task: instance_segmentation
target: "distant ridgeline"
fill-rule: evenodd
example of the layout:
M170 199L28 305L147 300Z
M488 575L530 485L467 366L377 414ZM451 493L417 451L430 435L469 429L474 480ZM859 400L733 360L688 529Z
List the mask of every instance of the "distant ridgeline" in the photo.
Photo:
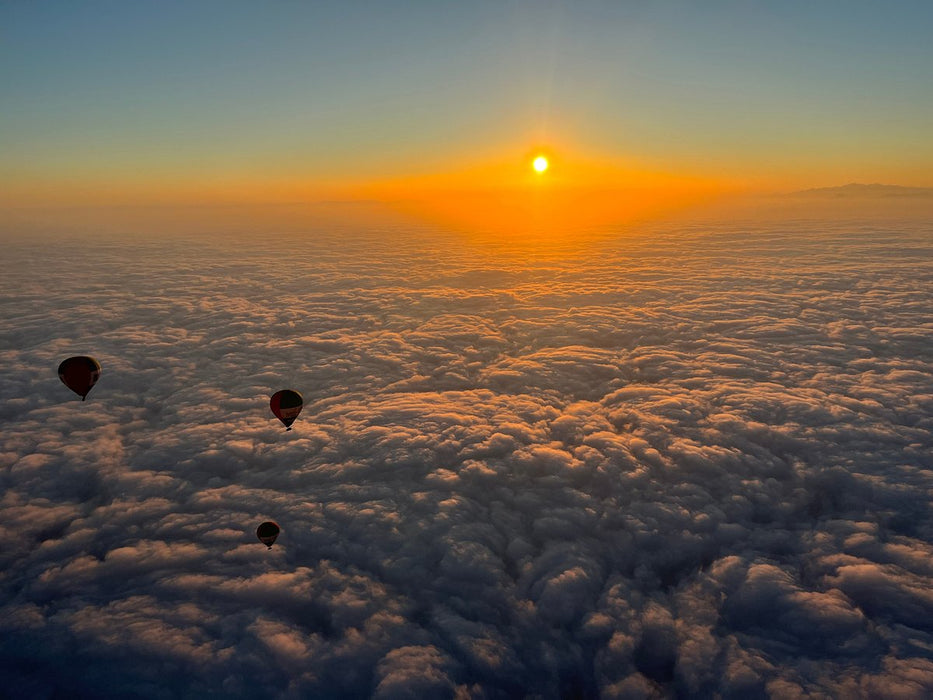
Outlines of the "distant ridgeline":
M925 187L909 187L894 185L872 184L861 184L853 183L842 186L809 189L790 193L790 197L833 198L922 198L933 198L933 188Z

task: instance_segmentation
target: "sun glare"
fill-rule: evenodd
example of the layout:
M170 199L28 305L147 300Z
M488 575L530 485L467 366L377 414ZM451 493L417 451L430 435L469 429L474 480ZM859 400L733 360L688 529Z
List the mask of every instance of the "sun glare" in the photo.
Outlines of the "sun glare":
M533 163L533 167L536 172L541 173L547 170L549 165L547 159L543 156L539 156L534 159Z

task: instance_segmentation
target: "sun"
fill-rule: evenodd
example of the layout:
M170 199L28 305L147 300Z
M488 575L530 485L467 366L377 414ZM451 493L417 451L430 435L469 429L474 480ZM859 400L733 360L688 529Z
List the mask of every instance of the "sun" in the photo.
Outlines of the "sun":
M534 160L532 164L535 171L539 173L542 173L548 169L549 165L547 158L543 156L537 156Z

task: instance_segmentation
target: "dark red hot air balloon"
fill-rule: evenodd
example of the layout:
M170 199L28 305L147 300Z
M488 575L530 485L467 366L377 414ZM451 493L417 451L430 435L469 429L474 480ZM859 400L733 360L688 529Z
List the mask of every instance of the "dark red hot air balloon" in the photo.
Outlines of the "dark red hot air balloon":
M277 538L280 532L280 528L273 520L261 523L257 529L257 538L271 550L273 544Z
M65 385L85 400L88 393L98 380L101 374L101 366L97 360L89 356L73 356L61 362L58 368L59 377Z
M303 405L303 399L300 393L289 389L276 392L271 398L270 405L272 413L285 425L287 430L291 430L291 425L298 416L302 409Z

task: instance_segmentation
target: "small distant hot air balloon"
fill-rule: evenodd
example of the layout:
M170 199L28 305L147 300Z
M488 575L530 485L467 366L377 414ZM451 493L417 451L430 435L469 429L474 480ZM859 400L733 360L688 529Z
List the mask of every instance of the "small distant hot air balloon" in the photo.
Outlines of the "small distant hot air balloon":
M270 405L272 413L285 425L287 430L291 430L291 425L298 416L302 409L303 405L303 399L300 393L289 389L276 392L271 398Z
M273 544L277 538L280 532L280 528L273 520L261 523L257 529L257 538L271 550Z
M59 377L65 385L85 400L88 393L98 380L101 374L101 366L97 360L89 356L73 356L61 362L58 368Z

